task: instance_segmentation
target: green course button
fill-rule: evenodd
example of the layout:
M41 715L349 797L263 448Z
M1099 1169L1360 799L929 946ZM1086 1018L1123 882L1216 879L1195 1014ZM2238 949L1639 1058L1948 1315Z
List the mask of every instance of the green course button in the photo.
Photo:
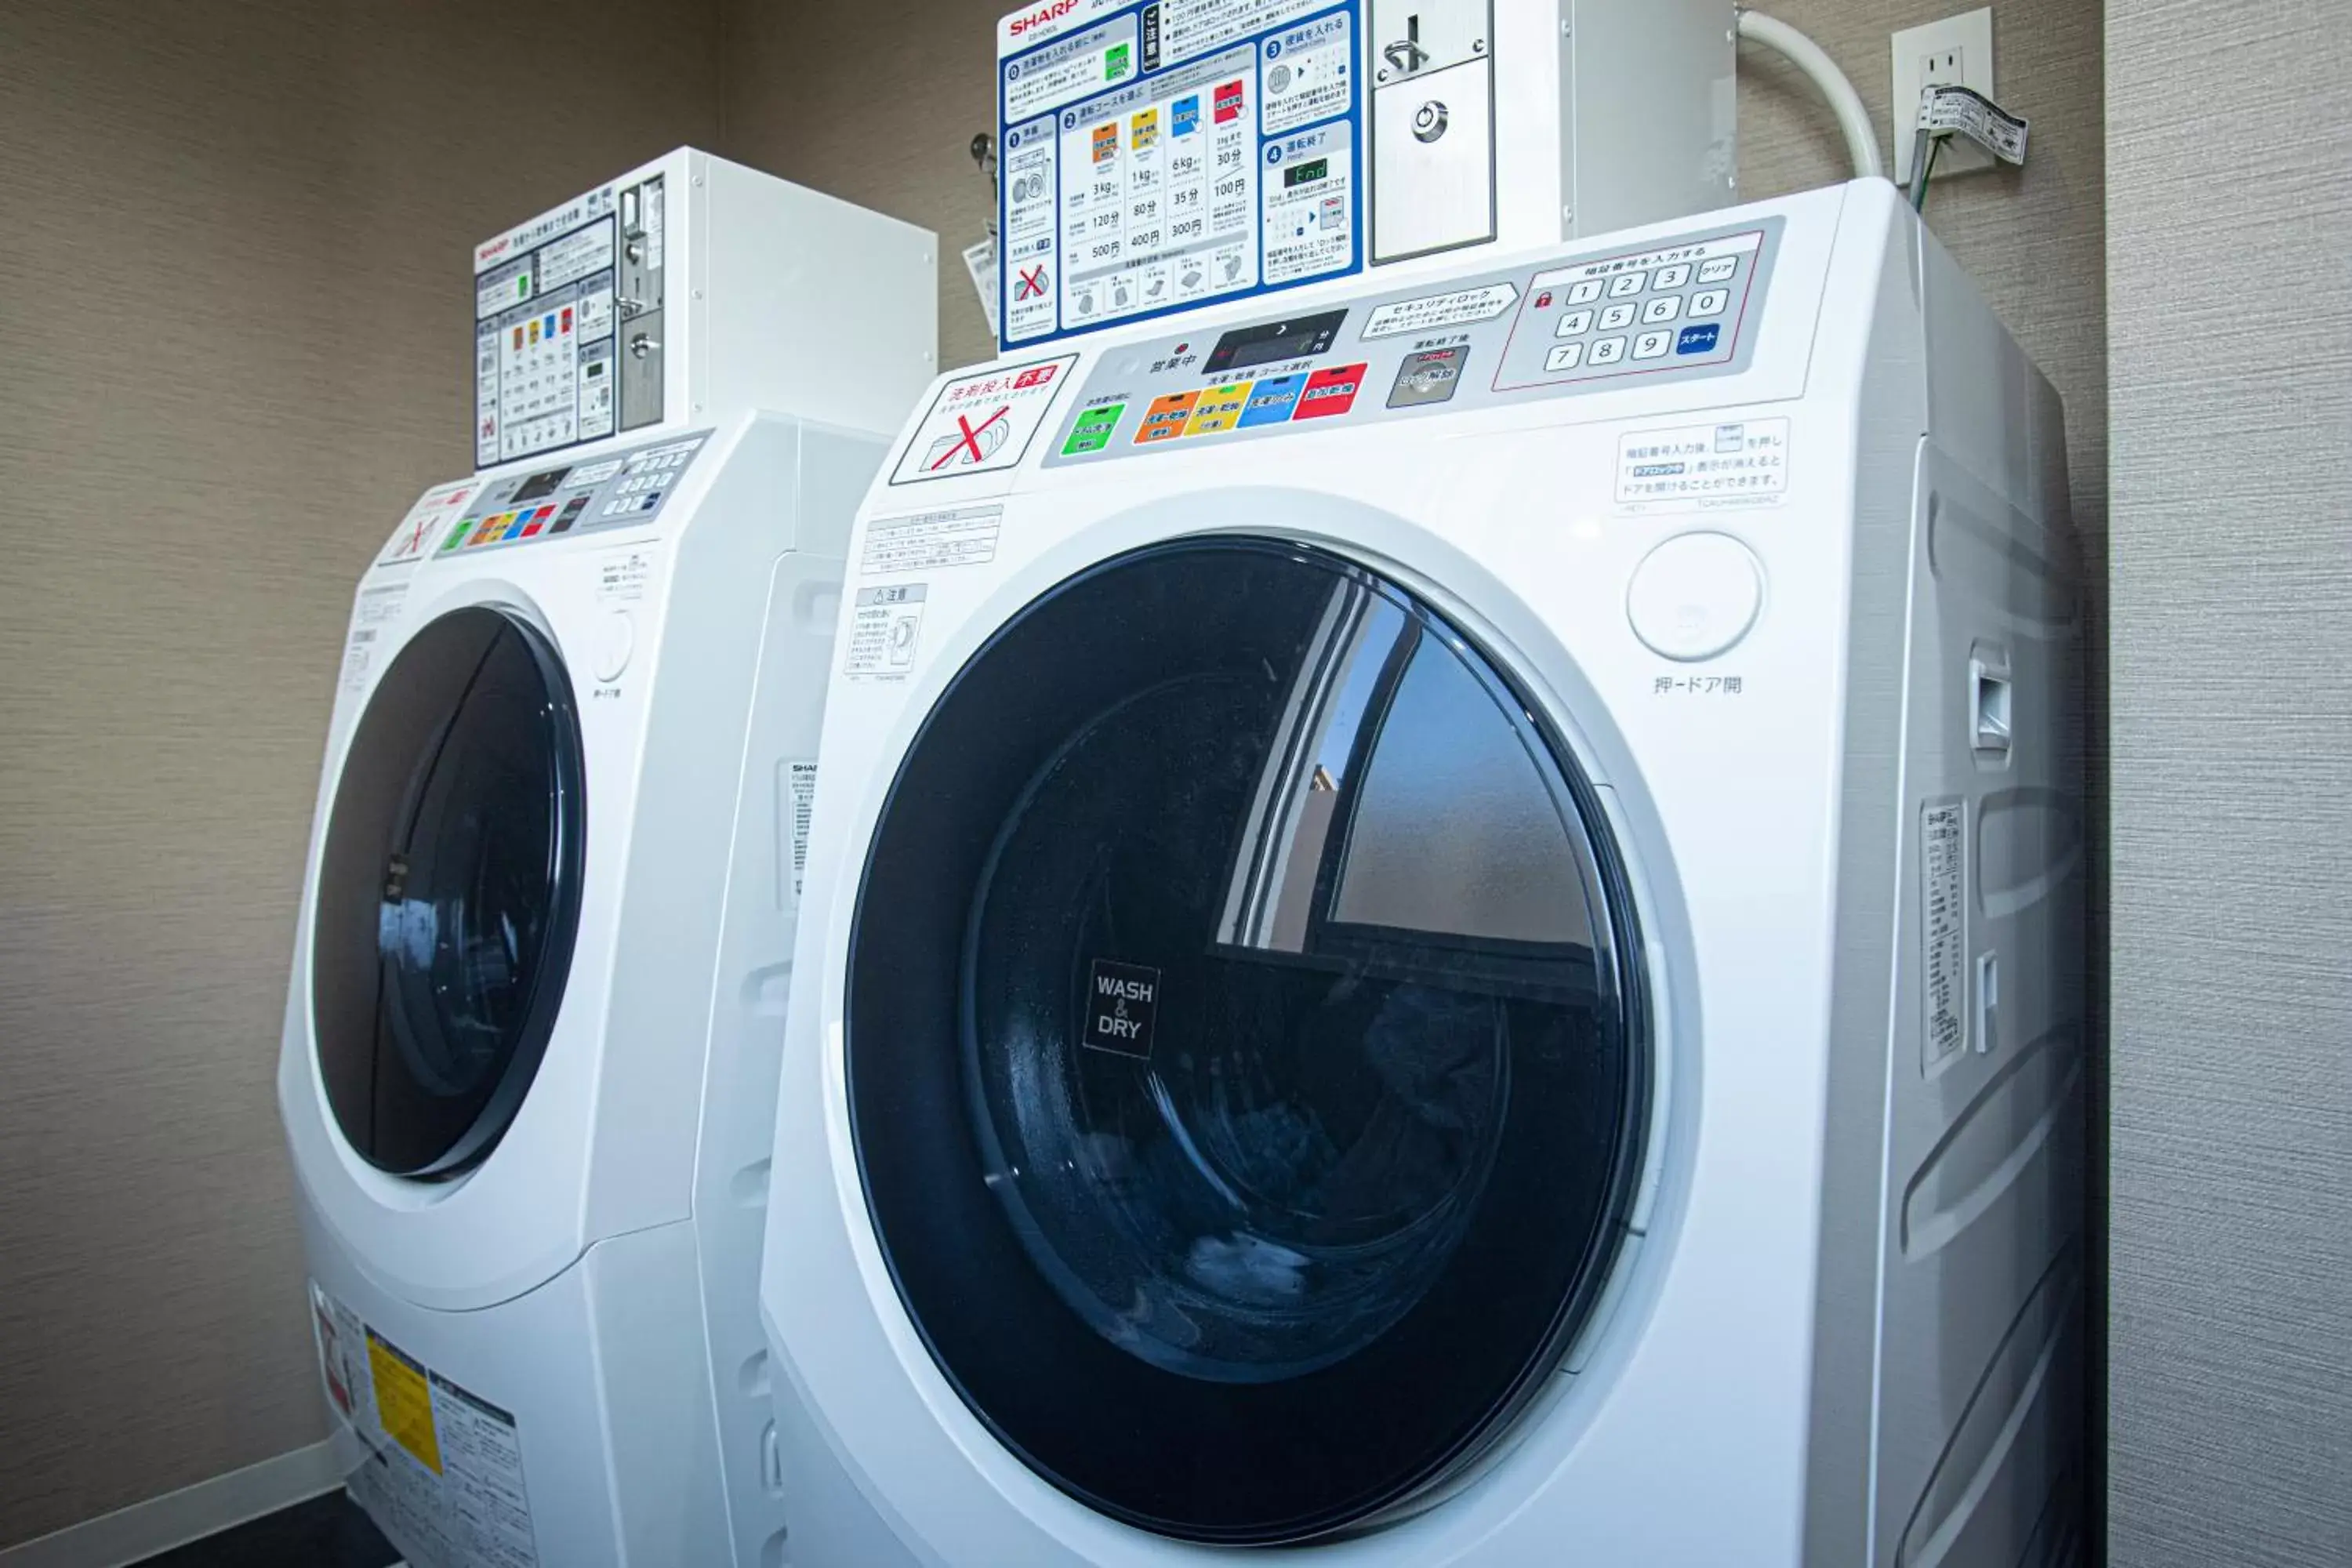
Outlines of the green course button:
M1080 413L1062 450L1062 456L1079 456L1099 451L1108 447L1126 406L1123 402L1086 409Z

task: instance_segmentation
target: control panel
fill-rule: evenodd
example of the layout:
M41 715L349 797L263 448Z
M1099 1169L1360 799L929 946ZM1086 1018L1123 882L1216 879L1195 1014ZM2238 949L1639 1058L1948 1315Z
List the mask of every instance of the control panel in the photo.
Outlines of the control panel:
M712 434L707 429L573 466L555 466L535 472L504 477L483 485L436 543L436 557L555 538L583 531L646 524L656 521Z
M481 468L551 452L656 423L663 416L663 335L666 247L665 177L656 174L633 182L604 185L476 247L474 258L476 308L476 463Z
M1435 289L1390 290L1339 308L1113 346L1099 356L1043 462L1047 467L1098 462L1195 443L1255 438L1308 423L1360 423L1585 393L1598 388L1738 374L1750 363L1784 218L1771 217L1661 245L1448 281Z

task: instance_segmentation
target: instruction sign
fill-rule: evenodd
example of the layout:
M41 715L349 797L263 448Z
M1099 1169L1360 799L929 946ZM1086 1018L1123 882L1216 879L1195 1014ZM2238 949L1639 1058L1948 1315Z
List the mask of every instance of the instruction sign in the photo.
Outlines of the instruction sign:
M842 638L844 677L852 681L893 681L908 679L914 668L928 597L927 583L862 588L856 595Z
M1923 1015L1922 1070L1929 1070L1962 1051L1968 1040L1963 1009L1967 938L1964 890L1965 852L1965 805L1958 800L1944 800L1923 804L1920 823L1920 863Z
M780 763L781 783L780 800L784 805L787 831L782 836L786 844L785 863L780 869L780 887L789 885L790 900L779 896L778 908L797 909L804 889L817 773L817 763L813 759L792 759Z
M358 596L347 642L341 679L341 689L350 691L362 690L374 654L404 606L409 585L405 580L363 588Z
M1622 504L1669 502L1707 507L1777 500L1787 493L1790 421L1784 417L1637 431L1619 437L1615 499Z
M900 457L890 481L894 485L962 477L1016 466L1065 384L1076 354L1003 367L948 380L941 387Z
M999 340L1006 351L1092 329L1350 272L1362 266L1361 0L1049 0L1005 16L999 26Z
M867 524L860 563L861 574L867 577L939 568L987 563L994 559L1003 516L1002 506L985 505L874 520Z
M519 1425L515 1416L430 1366L361 1320L357 1313L314 1281L311 1286L314 1331L324 1381L334 1408L370 1452L350 1480L352 1495L415 1568L537 1568L539 1560L524 1476Z
M446 528L462 515L479 486L479 480L469 479L436 485L423 493L395 530L378 562L388 566L422 558L439 540Z

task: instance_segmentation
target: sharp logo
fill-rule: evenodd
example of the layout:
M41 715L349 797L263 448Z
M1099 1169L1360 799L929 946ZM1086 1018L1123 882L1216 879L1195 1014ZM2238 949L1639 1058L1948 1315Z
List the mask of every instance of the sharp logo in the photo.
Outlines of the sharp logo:
M503 237L481 247L478 254L478 259L487 260L503 252L508 247L509 239Z
M1018 38L1036 28L1060 19L1076 9L1080 0L1051 0L1051 4L1012 16L1009 22L1009 30L1012 37Z

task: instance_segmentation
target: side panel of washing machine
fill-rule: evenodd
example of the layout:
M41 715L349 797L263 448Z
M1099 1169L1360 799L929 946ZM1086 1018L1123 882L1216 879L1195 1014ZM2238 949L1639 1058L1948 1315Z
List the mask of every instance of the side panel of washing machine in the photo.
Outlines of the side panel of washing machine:
M824 1550L827 1534L803 1506L797 1482L824 1456L803 1442L788 1392L780 1391L759 1314L761 1250L766 1219L784 1023L814 793L817 748L848 539L857 507L886 448L879 438L803 426L794 473L795 549L773 562L740 776L711 1008L709 1055L695 1173L694 1223L702 1282L700 1311L710 1351L713 1413L739 1568L877 1559Z
M2087 1030L2083 603L2066 493L2063 416L2058 399L1940 245L1922 232L1920 260L1930 425L1917 458L1908 578L1909 626L1887 1091L1877 1440L1871 1563L1972 1568L2058 1565L2079 1557L2086 1281Z
M806 426L795 419L759 414L718 454L723 460L656 566L668 574L668 612L658 645L639 655L662 694L651 715L625 839L626 883L595 1111L593 1152L585 1201L589 1236L608 1236L689 1215L706 1100L710 969L722 926L717 882L729 858L736 784L754 691L769 580L779 561L795 559L801 547L799 498Z
M1920 225L1897 200L1849 204L1833 293L1872 300L1869 312L1825 312L1815 374L1851 378L1857 387L1852 508L1837 776L1834 939L1821 1150L1819 1245L1811 1291L1815 1306L1807 1447L1803 1562L1857 1568L1869 1555L1871 1458L1876 1419L1878 1300L1889 1016L1901 797L1916 466L1928 420L1926 350L1917 294Z

